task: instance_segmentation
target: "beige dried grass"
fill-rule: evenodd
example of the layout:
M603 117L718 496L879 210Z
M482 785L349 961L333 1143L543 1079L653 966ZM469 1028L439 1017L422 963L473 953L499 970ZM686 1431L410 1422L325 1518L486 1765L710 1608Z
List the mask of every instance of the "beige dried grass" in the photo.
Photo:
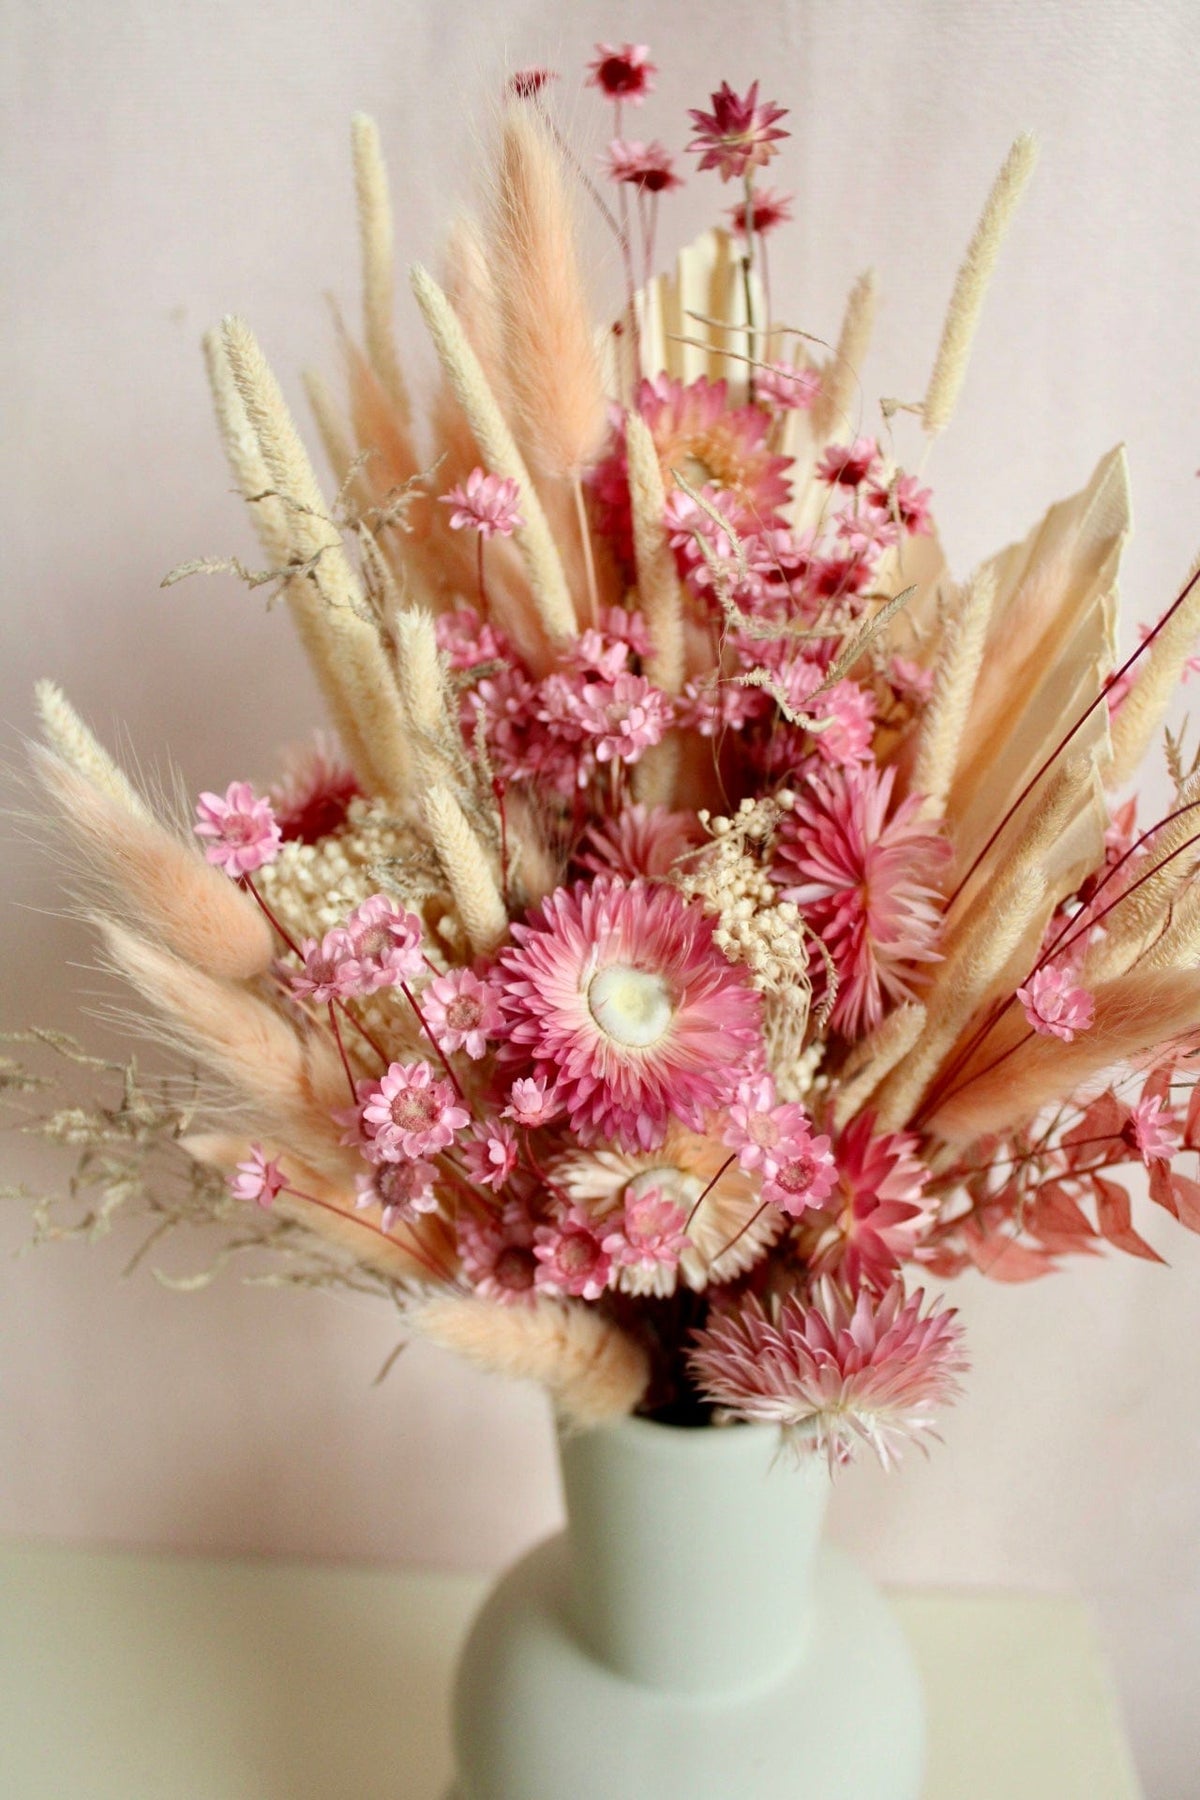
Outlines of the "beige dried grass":
M650 429L640 414L630 411L626 416L628 475L639 600L653 651L646 662L646 674L653 684L672 696L681 693L684 677L684 618L681 586L664 521L666 498L659 457Z
M423 797L422 808L427 831L450 890L458 918L476 955L492 953L507 933L509 921L503 897L493 871L493 863L453 792L446 785L433 785Z
M1132 686L1111 722L1112 760L1106 775L1106 787L1115 791L1135 775L1150 744L1180 686L1188 657L1193 653L1200 630L1200 580L1174 614L1162 627L1142 657ZM1193 581L1200 572L1200 558L1190 568L1188 580Z
M351 131L361 253L364 339L369 363L388 398L398 423L407 427L411 418L411 406L399 359L393 326L394 302L393 224L387 176L378 129L372 117L361 113L353 117Z
M840 1131L867 1105L883 1082L915 1048L927 1025L927 1011L920 1002L908 1001L894 1010L871 1035L857 1046L856 1069L836 1086L833 1099L832 1116L835 1128Z
M913 792L923 795L926 816L941 817L953 779L986 642L997 589L995 569L985 567L974 575L947 630L935 664L932 694L920 722L910 786Z
M870 348L879 300L878 277L873 269L867 269L856 281L849 294L836 348L831 359L824 365L820 388L811 412L812 430L816 442L823 442L832 435L847 430L859 411L861 372Z

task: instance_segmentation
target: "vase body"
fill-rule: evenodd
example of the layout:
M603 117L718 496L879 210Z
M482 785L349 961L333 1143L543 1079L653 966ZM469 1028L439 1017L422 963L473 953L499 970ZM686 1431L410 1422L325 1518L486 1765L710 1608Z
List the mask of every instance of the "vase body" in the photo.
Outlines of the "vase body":
M882 1597L855 1567L820 1538L830 1478L816 1458L795 1466L778 1454L778 1432L766 1426L687 1430L631 1419L559 1440L568 1528L530 1553L499 1582L476 1620L461 1658L453 1701L458 1800L919 1800L923 1759L923 1710L918 1679L907 1643Z

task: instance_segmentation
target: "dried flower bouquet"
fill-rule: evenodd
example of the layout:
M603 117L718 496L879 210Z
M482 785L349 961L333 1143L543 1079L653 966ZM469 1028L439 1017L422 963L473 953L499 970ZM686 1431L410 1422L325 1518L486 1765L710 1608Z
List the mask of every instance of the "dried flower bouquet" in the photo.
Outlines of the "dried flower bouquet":
M616 116L602 176L591 179L553 121L549 71L525 70L510 83L485 217L453 225L440 284L418 267L411 282L440 366L427 427L417 424L393 331L392 217L377 130L359 117L353 137L364 273L362 344L342 330L347 400L310 376L308 391L337 487L328 499L252 334L234 318L207 340L208 369L230 464L261 539L270 581L286 600L335 728L261 796L244 780L200 797L192 823L156 812L50 683L41 686L38 772L85 870L108 956L204 1075L203 1104L151 1097L130 1077L119 1105L57 1112L43 1128L85 1146L81 1177L103 1195L88 1225L141 1196L159 1222L215 1217L238 1248L279 1250L288 1279L344 1281L394 1297L409 1329L547 1387L567 1418L769 1419L832 1462L925 1436L965 1365L956 1316L905 1284L923 1273L1025 1279L1105 1244L1148 1258L1122 1172L1144 1164L1152 1202L1200 1229L1200 1187L1179 1165L1200 1143L1200 775L1168 738L1175 803L1146 827L1120 799L1186 670L1200 618L1195 576L1125 664L1114 655L1117 567L1129 517L1123 456L1106 455L1086 488L960 583L945 569L922 480L896 463L896 429L913 413L929 441L949 422L998 246L1034 160L1023 138L1003 165L963 264L924 401L884 404L878 435L862 430L858 377L876 302L869 275L852 292L836 350L775 320L766 253L792 202L760 180L787 135L784 109L725 85L693 117L689 151L736 196L728 218L653 276L660 199L681 182L668 151L623 136L625 110L651 92L654 70L644 46L598 46L589 78ZM618 320L596 329L575 215L594 203L620 250L628 295ZM151 1172L175 1143L191 1160L183 1190Z

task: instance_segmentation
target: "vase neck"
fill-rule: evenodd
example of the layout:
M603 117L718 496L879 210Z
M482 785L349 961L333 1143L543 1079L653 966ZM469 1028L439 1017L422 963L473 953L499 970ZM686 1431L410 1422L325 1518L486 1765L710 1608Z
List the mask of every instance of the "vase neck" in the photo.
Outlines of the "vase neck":
M754 1426L688 1430L631 1418L616 1425L559 1437L568 1520L571 1619L575 1632L592 1655L628 1680L678 1691L707 1692L729 1686L734 1669L741 1684L772 1678L800 1653L810 1610L813 1561L828 1495L828 1476L822 1463L791 1464L772 1429Z

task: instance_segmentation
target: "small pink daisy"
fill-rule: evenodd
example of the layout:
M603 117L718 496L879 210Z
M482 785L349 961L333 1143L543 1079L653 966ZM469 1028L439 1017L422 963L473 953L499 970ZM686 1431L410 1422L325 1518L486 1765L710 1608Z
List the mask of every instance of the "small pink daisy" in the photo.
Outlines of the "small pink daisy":
M917 477L910 474L897 474L889 486L877 485L870 490L867 497L870 504L888 515L898 518L903 529L910 535L931 535L933 527L930 506L932 490L921 487Z
M913 660L896 654L891 660L888 669L888 679L898 697L915 706L924 706L932 696L934 682L934 670L921 665Z
M458 1223L458 1249L464 1275L478 1296L506 1305L530 1304L535 1296L535 1282L539 1266L533 1249L533 1226L523 1207L511 1202L498 1217L491 1213L482 1218L469 1214L460 1216Z
M878 464L878 446L874 438L862 436L849 445L829 445L815 472L816 478L831 485L857 488L873 474Z
M593 60L587 65L590 72L586 84L596 86L607 98L616 102L628 101L639 106L646 96L654 90L652 78L657 72L657 66L650 61L648 46L627 43L617 47L604 43L597 43Z
M536 1276L537 1289L552 1295L568 1295L590 1300L597 1300L609 1284L612 1271L612 1258L605 1248L596 1226L582 1207L572 1207L560 1221L538 1226L534 1233L534 1253L539 1265Z
M1122 1133L1125 1140L1141 1157L1147 1167L1156 1162L1170 1161L1181 1145L1181 1135L1178 1120L1165 1108L1160 1097L1143 1097L1133 1109Z
M476 467L468 475L465 483L454 487L440 497L442 503L453 507L448 523L453 530L472 529L486 540L496 536L507 537L526 523L518 510L519 490L515 479L488 474L482 467Z
M292 992L299 998L311 1000L315 1005L326 1005L353 997L366 991L350 938L346 930L339 927L327 932L320 940L306 939L300 944L304 967L289 974L289 982Z
M892 1464L904 1443L934 1432L934 1408L953 1399L960 1390L957 1378L967 1367L954 1311L941 1311L936 1301L922 1318L923 1292L907 1297L898 1281L880 1298L864 1289L852 1298L825 1279L808 1302L792 1292L768 1311L753 1295L715 1316L699 1334L690 1361L694 1375L712 1401L747 1419L778 1423L793 1447L826 1454L831 1471L851 1459L860 1442L869 1445L885 1468Z
M728 211L736 230L745 235L748 227L751 233L763 235L792 220L793 195L763 189L753 192L749 208L744 198Z
M606 168L609 176L615 182L629 184L644 192L654 194L679 188L684 185L682 178L675 173L673 157L658 140L647 143L614 139L608 147Z
M757 402L781 410L807 410L813 406L821 387L821 378L815 370L797 368L782 362L773 362L755 371L755 398Z
M600 876L591 884L557 889L511 931L516 944L499 955L512 1050L529 1056L537 1073L553 1076L573 1129L585 1144L610 1136L627 1147L655 1148L671 1115L702 1129L705 1108L721 1100L727 1088L730 1068L759 1046L760 999L744 971L728 962L713 941L713 921L671 887L620 883Z
M197 822L193 828L199 838L211 840L205 847L206 861L223 868L232 878L250 874L275 860L282 840L282 834L268 799L256 797L250 783L235 781L229 785L223 797L211 792L201 792L196 806Z
M1028 1024L1040 1035L1052 1035L1071 1043L1077 1033L1088 1030L1094 1021L1094 1001L1089 991L1075 983L1070 972L1058 967L1044 966L1033 974L1027 983L1016 990L1016 998L1022 1004Z
M602 1248L623 1276L632 1275L632 1283L622 1278L621 1285L632 1291L673 1291L680 1258L690 1241L686 1233L687 1211L655 1186L649 1184L638 1193L627 1189L620 1224L603 1237Z
M639 760L646 749L659 743L673 722L673 709L669 698L644 677L631 674L620 674L611 682L588 682L577 692L574 716L590 740L592 752L597 762L618 761L631 766Z
M495 1037L504 1023L495 987L466 969L456 969L432 979L421 995L421 1009L442 1050L450 1055L463 1049L472 1060L481 1060L487 1053L489 1039Z
M836 1172L829 1137L814 1135L808 1113L797 1103L777 1103L773 1078L769 1074L742 1079L728 1111L729 1123L723 1140L737 1151L740 1168L761 1175L761 1198L793 1218L822 1203L833 1188Z
M392 1063L380 1081L371 1083L362 1110L363 1131L372 1160L394 1161L423 1159L447 1148L469 1121L469 1113L458 1101L450 1082L436 1077L427 1061L412 1063Z
M511 1127L502 1123L492 1123L475 1129L474 1136L463 1144L463 1157L470 1178L477 1183L497 1191L503 1187L517 1167L519 1156L516 1138Z
M358 905L348 917L344 928L352 953L359 967L360 992L369 993L410 980L422 970L424 964L421 946L423 933L420 920L384 894L376 894Z
M711 112L690 108L689 115L697 135L688 146L688 150L701 152L698 170L716 168L722 180L740 179L757 167L764 166L777 152L777 143L789 135L777 126L788 110L774 103L758 103L758 84L756 80L741 97L725 81L711 97Z
M252 1144L248 1158L238 1163L229 1183L230 1192L235 1199L256 1203L265 1209L270 1207L278 1193L288 1186L287 1180L278 1163L267 1159L260 1145Z
M438 615L435 622L436 637L439 650L446 656L453 670L474 669L482 664L505 660L513 654L504 636L491 623L484 620L474 608L464 606Z
M508 1103L503 1110L502 1117L510 1118L517 1124L527 1129L535 1129L550 1123L562 1113L562 1107L555 1093L552 1079L546 1076L518 1078L512 1083Z
M436 1211L438 1202L434 1187L436 1171L431 1163L421 1160L405 1162L389 1162L378 1165L371 1173L356 1175L356 1208L361 1211L377 1204L382 1208L381 1223L384 1231L390 1231L397 1222L413 1223L420 1215Z

